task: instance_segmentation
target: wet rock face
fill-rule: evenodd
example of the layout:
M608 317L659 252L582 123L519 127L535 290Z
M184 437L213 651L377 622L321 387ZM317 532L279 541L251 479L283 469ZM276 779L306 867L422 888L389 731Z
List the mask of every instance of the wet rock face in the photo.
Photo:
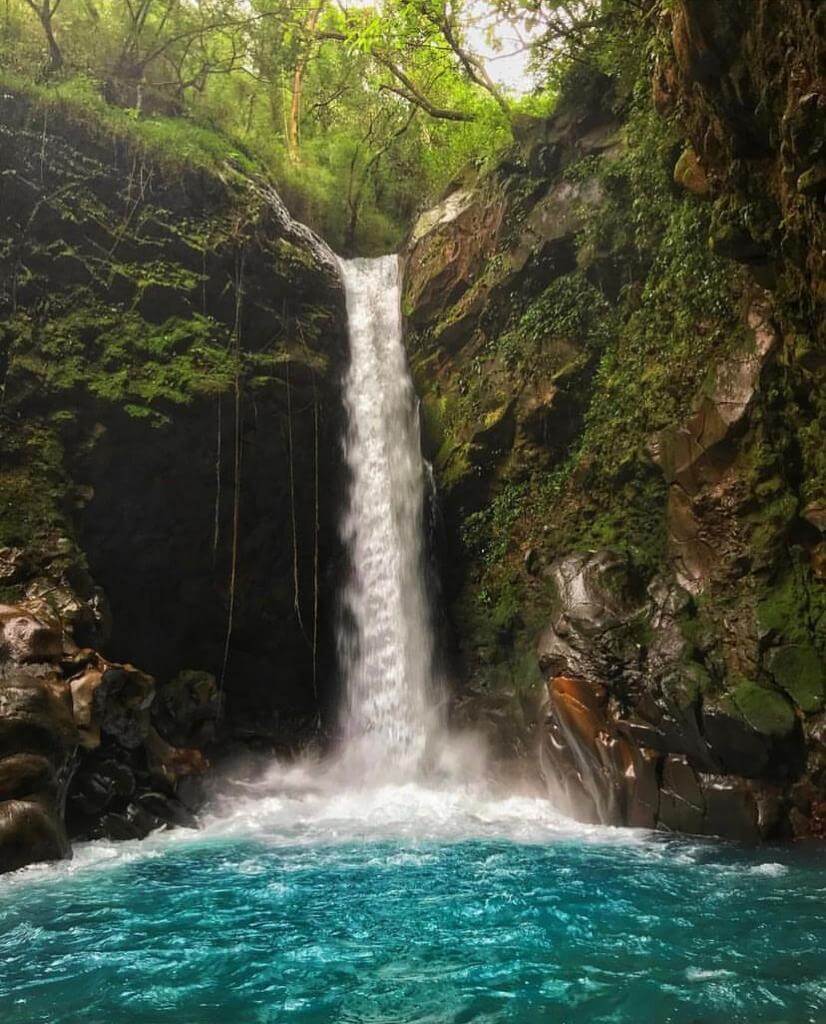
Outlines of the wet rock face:
M623 559L609 552L566 557L551 569L557 592L558 611L539 641L539 664L546 676L548 695L540 755L551 790L564 797L572 813L603 823L636 825L751 840L791 836L813 828L819 817L818 788L822 782L822 748L813 718L804 733L807 714L821 709L823 665L808 648L769 648L764 659L777 678L796 679L804 698L793 705L784 691L755 673L760 683L735 678L714 678L715 664L701 657L691 637L691 597L677 584L655 579L641 594L627 578Z
M550 681L545 735L541 747L541 763L550 792L574 817L590 822L724 837L749 843L782 835L792 808L783 800L780 787L769 782L758 782L744 777L699 770L689 757L639 745L615 714L604 686L558 676Z
M574 807L588 818L750 838L819 835L826 791L822 720L826 698L826 520L824 509L824 193L826 6L806 0L676 0L661 12L651 110L631 102L626 132L611 83L582 75L547 121L517 120L516 145L497 169L467 181L422 221L410 241L405 290L411 368L422 399L423 436L439 488L451 556L445 560L446 592L455 617L462 707L490 708L489 718L518 720L538 691L545 704L543 759ZM649 204L659 220L649 237L625 216ZM660 153L662 177L648 176L653 152ZM511 722L500 731L513 749Z
M492 253L501 229L505 206L503 202L489 202L465 188L458 188L446 196L442 203L422 216L413 229L409 251L406 257L408 275L411 285L406 301L418 323L427 323L459 299L474 283L484 264L485 259Z
M629 638L621 636L618 631L634 614L634 597L627 574L628 565L620 556L607 551L592 555L574 555L561 559L552 566L549 574L555 586L558 597L558 615L539 639L539 662L541 670L550 676L591 677L604 674L613 666L632 663L636 652L628 647Z
M671 57L660 61L653 84L659 110L673 114L678 109L696 157L711 185L707 193L717 200L718 226L711 243L725 256L751 266L764 282L782 271L786 261L794 264L796 281L823 303L824 227L818 204L823 194L826 127L826 101L822 73L824 26L822 5L806 0L735 0L721 5L708 0L678 0L671 10ZM746 212L748 202L763 212L755 217Z
M66 834L60 822L51 809L38 800L14 800L0 802L0 873L16 870L30 863L63 859L69 854L70 849Z
M38 662L50 661L60 656L63 649L60 635L25 609L13 606L0 605L0 657L15 663Z
M155 727L150 712L156 697L155 679L129 665L113 664L91 650L77 648L67 622L39 619L30 605L4 606L0 615L3 643L0 659L0 872L14 870L32 862L64 858L72 853L68 837L108 836L137 838L156 828L180 824L191 825L198 800L198 779L209 765L197 745L210 740L217 710L214 678L204 673L189 672L169 686ZM186 806L177 794L186 791Z
M69 846L62 815L69 756L78 737L72 714L71 700L57 662L64 650L60 632L38 619L24 606L4 606L0 615L2 654L0 658L0 872L13 870L33 861L60 859L68 854Z
M130 662L164 682L193 665L224 676L224 721L240 736L272 737L294 719L314 721L331 694L332 632L319 628L316 648L307 642L301 623L330 623L339 542L336 529L340 423L339 379L346 352L345 300L332 254L314 235L291 219L276 191L232 166L217 172L136 144L128 135L115 138L69 107L54 118L32 98L7 88L0 99L0 333L12 341L0 436L4 499L0 516L0 582L41 617L54 611L79 646L103 650L116 662ZM232 338L241 346L244 367L237 418L231 362ZM23 622L6 626L0 648L30 644ZM235 622L227 666L223 659L231 603ZM49 348L56 338L78 356L68 362ZM133 192L130 168L140 168L141 190ZM229 594L234 545L236 549L234 594ZM236 441L240 463L236 502Z
M761 372L780 341L766 295L753 297L747 317L751 335L743 347L714 368L689 420L667 428L653 438L650 447L652 457L662 470L669 487L667 513L670 551L680 584L691 592L697 594L738 558L749 558L748 540L739 522L744 506L743 479L744 452L740 443L751 405L759 387Z

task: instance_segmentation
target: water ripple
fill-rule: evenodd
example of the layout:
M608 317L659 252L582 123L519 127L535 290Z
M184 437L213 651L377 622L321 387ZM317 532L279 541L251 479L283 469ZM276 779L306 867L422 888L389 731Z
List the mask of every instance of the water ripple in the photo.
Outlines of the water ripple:
M3 1024L253 1024L278 1022L376 1024L528 1024L657 1021L671 1024L826 1023L826 885L821 848L747 851L737 846L578 826L535 797L405 786L354 792L335 791L317 778L303 791L283 769L247 799L217 806L200 833L171 833L139 843L82 846L74 863L25 870L0 881L0 1011Z

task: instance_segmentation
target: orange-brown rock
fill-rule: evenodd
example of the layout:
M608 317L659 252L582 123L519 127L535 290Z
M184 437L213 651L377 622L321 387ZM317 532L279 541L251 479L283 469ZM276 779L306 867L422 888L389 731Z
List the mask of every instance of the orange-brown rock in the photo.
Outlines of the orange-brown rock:
M424 215L414 227L407 255L407 269L408 290L404 300L419 323L427 323L458 301L477 279L485 260L492 252L500 232L505 208L504 202L484 202L469 189L458 188L446 196L442 203Z
M625 820L630 796L634 791L639 765L635 760L631 746L626 739L618 734L606 713L607 695L604 688L580 679L558 676L550 680L548 715L552 742L549 759L561 772L565 786L565 795L573 809L584 807L588 816L602 823L616 824Z
M163 739L154 728L150 728L146 740L146 747L150 770L173 787L183 777L203 774L209 767L209 763L201 751L193 748L174 747Z
M15 799L0 802L0 873L15 870L32 862L58 860L70 854L68 840L60 818L52 809L35 799L24 800Z
M674 169L674 180L676 184L695 195L705 197L709 195L711 191L710 183L706 172L693 148L689 146L683 152L678 159Z
M18 663L44 662L57 660L63 652L63 644L60 632L34 615L29 609L21 605L0 605L0 660L6 659Z

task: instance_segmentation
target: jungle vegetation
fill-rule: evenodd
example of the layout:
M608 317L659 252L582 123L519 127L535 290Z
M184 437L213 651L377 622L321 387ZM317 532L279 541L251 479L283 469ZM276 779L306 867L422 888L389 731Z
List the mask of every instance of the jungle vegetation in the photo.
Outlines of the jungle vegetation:
M217 155L249 160L276 183L295 216L311 224L343 253L388 251L397 245L416 212L468 164L494 161L511 142L516 124L552 110L562 79L585 62L605 64L612 73L620 72L636 27L651 14L652 0L384 0L375 6L331 0L4 0L0 21L0 85L25 83L100 113L101 103L153 128L154 136L173 149L184 147L192 130L214 132ZM500 63L522 56L527 75L517 88L496 73Z

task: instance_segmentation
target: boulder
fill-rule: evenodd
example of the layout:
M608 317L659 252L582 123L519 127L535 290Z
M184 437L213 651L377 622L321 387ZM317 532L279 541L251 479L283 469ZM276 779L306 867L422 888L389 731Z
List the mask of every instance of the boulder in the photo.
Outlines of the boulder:
M720 836L743 842L753 843L770 836L776 823L774 817L767 818L765 814L767 799L762 800L763 810L761 814L761 802L753 787L743 779L705 775L700 777L705 807L703 833Z
M152 705L152 719L161 735L173 745L184 747L190 746L203 747L214 739L216 725L220 710L220 697L215 677L211 673L194 670L184 670L172 680L158 687L156 698Z
M57 767L63 764L68 750L77 743L78 736L73 719L68 689L58 673L52 670L33 666L0 673L0 758L27 752L41 755Z
M53 797L57 796L57 778L54 765L47 756L33 753L10 754L0 760L0 802L22 798L31 793L47 794Z
M127 749L134 749L146 740L150 726L149 710L155 695L154 679L130 665L117 665L107 664L94 690L92 701L94 719L103 731Z
M818 711L823 707L826 696L826 667L817 649L811 644L787 644L773 649L769 652L766 661L767 668L778 686L782 688L803 712L810 713Z
M150 728L146 738L145 746L149 771L155 779L162 780L173 791L181 779L193 775L203 774L210 764L200 750L193 748L175 747L165 741L154 728Z
M78 734L73 722L69 692L58 671L47 664L0 668L0 872L14 870L31 862L58 859L70 853L62 817L63 794L69 777L71 752L78 741Z
M548 569L556 591L555 613L538 644L539 665L547 678L548 693L539 759L552 796L574 815L585 820L753 841L787 834L791 829L783 788L805 777L806 747L798 715L781 689L734 674L732 666L716 665L717 676L700 660L703 637L692 629L693 601L680 585L660 575L642 591L623 557L604 551L561 558ZM787 644L770 650L769 661L784 678L800 681L801 668L821 672L811 653ZM810 822L812 798L799 812ZM738 651L748 646L742 637L734 639Z
M18 663L53 662L60 658L63 652L63 642L59 631L36 617L25 606L0 605L0 661L5 660Z
M719 707L705 705L702 711L702 727L705 738L715 758L726 772L751 778L761 778L766 772L770 762L772 744L766 736L762 736L739 716Z
M47 806L34 799L25 800L14 799L0 802L0 873L16 870L34 862L58 860L69 856L71 851L60 817L51 806Z

